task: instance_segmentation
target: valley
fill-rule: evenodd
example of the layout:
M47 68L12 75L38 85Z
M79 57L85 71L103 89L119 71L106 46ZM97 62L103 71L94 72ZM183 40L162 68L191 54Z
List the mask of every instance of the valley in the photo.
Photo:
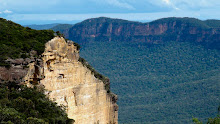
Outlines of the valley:
M145 43L110 42L100 42L90 43L83 45L80 53L90 64L100 72L110 78L112 91L117 94L119 98L118 102L119 106L119 123L192 123L192 117L197 117L206 122L207 117L214 117L219 104L219 99L220 93L219 89L220 63L220 55L218 50L213 50L207 49L200 45L189 42L183 42L169 41L171 42L166 42L162 45L149 45Z

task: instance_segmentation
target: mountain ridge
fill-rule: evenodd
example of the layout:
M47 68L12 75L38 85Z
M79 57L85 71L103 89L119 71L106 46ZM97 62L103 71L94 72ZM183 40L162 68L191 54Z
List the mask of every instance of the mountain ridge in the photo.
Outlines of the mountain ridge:
M205 122L208 117L214 117L218 102L219 93L218 92L219 63L218 34L219 27L218 20L209 20L203 21L193 18L168 18L156 20L148 23L134 22L124 20L101 17L99 18L88 19L75 25L71 28L64 31L65 36L73 36L73 40L79 43L83 46L81 50L81 56L87 59L89 63L99 71L110 78L112 82L112 88L113 92L117 93L119 97L119 123L188 123L192 122L192 116L198 117ZM211 42L213 38L215 42ZM144 41L148 38L148 41ZM142 41L138 39L143 39Z
M103 17L99 17L101 18L96 18L88 19L74 25L70 28L65 30L61 30L65 37L74 41L76 41L81 44L84 44L88 42L101 41L118 41L123 42L121 41L128 42L145 42L149 44L157 44L164 43L164 41L171 41L169 40L178 41L193 41L209 48L220 49L220 31L219 24L220 26L219 20L210 20L202 21L198 19L185 17L186 18L179 18L173 17L160 19L150 22L145 23L137 22L130 21L121 19L115 19Z

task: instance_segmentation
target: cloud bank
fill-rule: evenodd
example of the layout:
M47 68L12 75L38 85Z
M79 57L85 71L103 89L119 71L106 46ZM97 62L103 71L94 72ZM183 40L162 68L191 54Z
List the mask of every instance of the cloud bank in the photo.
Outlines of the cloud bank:
M0 14L10 14L14 12L7 10L3 10L5 11L0 12Z
M118 0L106 0L106 1L108 4L120 7L134 10L135 8L133 6L126 2L122 2Z

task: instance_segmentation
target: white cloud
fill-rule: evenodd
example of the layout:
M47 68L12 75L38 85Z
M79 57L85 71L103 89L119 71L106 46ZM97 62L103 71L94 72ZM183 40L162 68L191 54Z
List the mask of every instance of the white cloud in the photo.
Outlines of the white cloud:
M163 7L169 7L174 9L175 10L186 10L184 11L188 10L190 11L191 10L198 9L211 8L215 7L216 8L220 6L220 0L145 0L147 1L154 5L157 5Z
M131 10L135 10L135 8L130 4L128 3L132 0L90 0L100 4L107 4L118 7L123 8L130 9Z
M220 5L220 1L218 0L170 0L175 6L179 7L183 7L189 9L195 9L200 8L198 9L206 8L215 7Z
M169 5L170 4L170 0L161 0L164 2Z
M3 13L8 14L14 13L12 11L6 10L4 11L3 12Z
M179 10L181 9L177 7L173 2L173 0L145 0L147 1L154 5L161 6L159 7L166 8L170 8L175 10Z
M121 2L118 0L106 0L107 3L111 5L117 6L123 8L132 9L136 9L134 7L126 2Z
M138 8L139 6L142 7L148 4L153 6L156 8L151 11L150 12L154 11L156 12L161 11L165 11L163 12L170 11L192 11L205 9L214 8L216 9L216 12L220 11L220 0L47 0L49 1L41 0L0 0L0 12L5 13L9 13L13 10L13 13L23 13L30 14L34 13L36 14L40 13L79 13L90 12L90 9L94 10L94 12L100 12L101 14L102 10L95 9L94 8L102 6L102 5L108 9L108 11L103 11L104 12L111 12L111 8L114 9L117 7L117 10L123 10L123 12L134 12L144 12L142 13L149 12L149 11L147 10ZM76 12L74 10L74 8L77 8L77 10L81 10L81 5L83 5L82 8L83 12L78 11ZM92 1L95 4L90 5ZM8 12L3 12L4 10L8 10ZM91 6L87 8L85 6ZM153 9L149 8L149 10ZM65 6L68 5L67 7Z
M9 14L13 13L13 12L6 9L7 10L1 11L0 10L0 14Z
M118 18L122 19L139 21L144 20L155 20L160 18L171 17L192 17L202 19L220 19L220 13L216 12L215 13L215 9L211 9L207 10L203 9L205 10L193 11L181 11L183 10L167 12L149 13L106 13L88 14L18 14L8 15L6 19L8 19L14 21L31 21L29 22L36 20L40 21L57 20L57 21L62 20L68 21L79 20L84 20L89 18L104 17Z
M168 0L162 0L162 2L163 2L168 6L176 10L180 10L181 9L177 7L172 1Z

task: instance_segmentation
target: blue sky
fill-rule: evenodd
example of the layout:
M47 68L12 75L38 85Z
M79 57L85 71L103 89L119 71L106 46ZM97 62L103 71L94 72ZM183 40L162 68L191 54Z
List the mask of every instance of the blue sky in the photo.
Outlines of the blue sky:
M198 18L203 20L208 19L220 19L220 0L0 0L0 17L1 17L17 22L21 24L34 24L57 23L72 23L83 20L89 18L99 17L101 16L131 20L138 21L148 21L166 17L193 17Z

